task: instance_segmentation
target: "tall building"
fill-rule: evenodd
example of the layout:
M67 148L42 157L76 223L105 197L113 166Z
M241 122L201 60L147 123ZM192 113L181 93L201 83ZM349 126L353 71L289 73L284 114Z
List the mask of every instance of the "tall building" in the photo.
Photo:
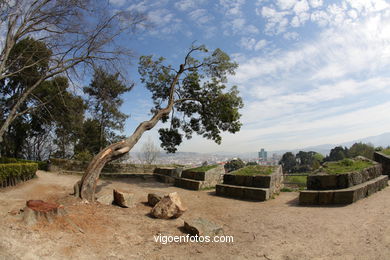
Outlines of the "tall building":
M258 154L259 160L262 161L267 161L267 152L263 149L265 148L261 148L260 152Z

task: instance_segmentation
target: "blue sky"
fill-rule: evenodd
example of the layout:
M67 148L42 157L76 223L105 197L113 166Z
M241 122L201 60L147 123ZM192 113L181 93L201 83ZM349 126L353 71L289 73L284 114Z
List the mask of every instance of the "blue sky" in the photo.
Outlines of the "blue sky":
M238 86L246 107L241 111L243 127L237 134L224 134L221 146L197 136L179 146L179 151L212 152L220 151L241 152L257 151L262 147L268 150L291 149L327 143L335 144L374 135L390 131L390 1L380 0L356 0L334 1L312 0L279 0L275 1L223 0L216 1L194 0L172 0L150 1L110 0L113 7L119 10L135 9L146 13L154 27L138 31L129 45L137 55L153 54L166 57L168 62L177 66L193 41L207 45L208 49L221 48L240 64L236 74L230 78L229 83ZM126 134L130 134L141 121L148 119L151 106L150 96L139 82L135 58L129 75L136 83L134 90L125 96L125 103L121 110L131 115L126 124ZM158 144L157 129L161 125L147 133L143 140L149 136Z

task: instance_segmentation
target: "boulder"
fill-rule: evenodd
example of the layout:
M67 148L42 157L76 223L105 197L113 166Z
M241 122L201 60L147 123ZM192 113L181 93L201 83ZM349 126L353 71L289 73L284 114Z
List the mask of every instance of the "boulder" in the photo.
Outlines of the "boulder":
M148 205L152 206L153 207L159 202L164 195L162 194L153 193L149 193L148 196Z
M114 204L115 204L121 207L126 207L126 208L130 207L134 205L134 194L114 189L113 192Z
M186 211L186 209L182 204L181 200L177 192L173 192L166 195L155 205L151 211L151 215L157 218L164 219L178 218L179 217Z
M196 218L198 219L188 220L184 221L184 231L189 234L193 236L197 235L200 236L214 236L223 235L223 228L212 222L202 218Z

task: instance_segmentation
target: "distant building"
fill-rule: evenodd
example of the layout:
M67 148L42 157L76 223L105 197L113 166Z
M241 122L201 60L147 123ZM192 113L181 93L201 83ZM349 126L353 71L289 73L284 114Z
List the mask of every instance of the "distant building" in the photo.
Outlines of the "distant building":
M263 149L265 148L261 148L260 152L258 153L259 161L267 161L267 152Z

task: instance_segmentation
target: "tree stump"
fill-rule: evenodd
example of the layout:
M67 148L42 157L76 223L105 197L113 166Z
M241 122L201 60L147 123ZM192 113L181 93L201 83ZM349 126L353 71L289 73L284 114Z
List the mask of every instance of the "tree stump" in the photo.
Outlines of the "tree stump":
M48 223L52 223L54 219L58 216L62 216L67 215L63 206L55 203L45 202L41 200L30 200L26 202L26 206L23 210L23 221L28 225L33 225L39 221L44 220L42 221L47 221Z

